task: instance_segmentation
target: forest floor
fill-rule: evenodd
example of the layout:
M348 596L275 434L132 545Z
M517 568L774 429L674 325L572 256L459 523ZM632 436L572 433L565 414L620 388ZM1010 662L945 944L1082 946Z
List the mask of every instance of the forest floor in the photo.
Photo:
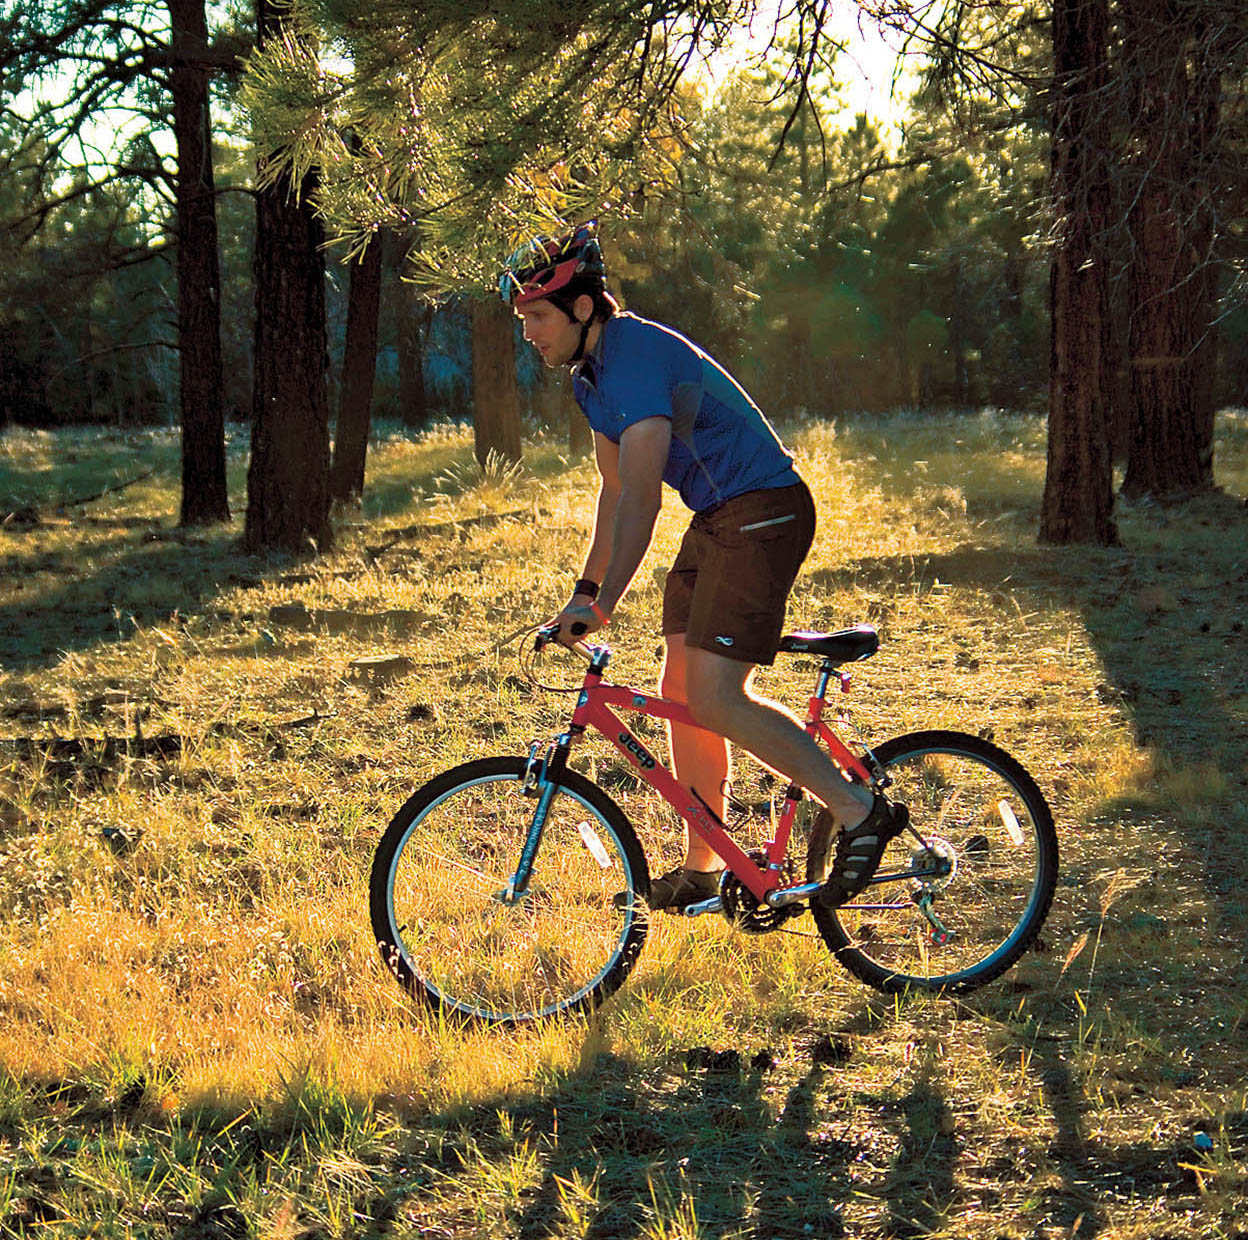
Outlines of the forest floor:
M1248 650L1248 416L1227 411L1218 421L1218 493L1172 507L1120 505L1121 548L1047 548L1034 540L1044 468L1043 421L1002 415L868 417L782 426L818 501L821 531L789 610L794 628L876 623L882 650L854 671L853 718L871 739L931 726L988 732L1032 771L1055 811L1063 857L1057 897L1040 945L1003 979L963 999L885 998L858 984L812 936L744 935L722 920L658 918L631 979L594 1017L511 1032L458 1029L413 1006L378 960L366 912L370 856L393 811L429 776L471 756L519 752L560 725L568 700L535 691L516 658L519 635L558 608L579 570L595 489L593 468L538 436L519 469L477 469L466 430L377 434L363 508L337 514L337 550L308 561L256 560L236 550L240 525L190 533L176 528L178 443L169 433L5 431L0 451L0 1236L562 1238L968 1237L977 1240L1245 1240L1248 1236ZM611 628L617 679L653 684L661 575L683 528L679 504L669 495L650 556ZM678 826L602 748L582 755L637 825L657 874L677 855ZM806 688L778 669L759 676L761 690L800 710ZM242 514L245 440L231 445L232 505ZM377 654L403 658L392 676L367 675L352 663Z

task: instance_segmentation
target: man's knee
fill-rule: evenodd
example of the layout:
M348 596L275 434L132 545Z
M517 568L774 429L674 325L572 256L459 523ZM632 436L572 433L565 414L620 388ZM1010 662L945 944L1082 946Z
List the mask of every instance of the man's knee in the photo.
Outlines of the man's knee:
M663 697L679 702L687 702L687 682L685 654L682 637L668 639L664 662L660 673L658 689Z
M701 676L691 673L687 678L685 700L695 721L714 730L722 730L722 726L731 719L745 701L747 696L743 685L715 676Z

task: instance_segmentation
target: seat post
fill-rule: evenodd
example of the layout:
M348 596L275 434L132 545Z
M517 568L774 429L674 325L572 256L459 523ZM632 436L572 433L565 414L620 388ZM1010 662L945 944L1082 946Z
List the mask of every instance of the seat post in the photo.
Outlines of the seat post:
M816 682L815 697L821 701L826 701L827 690L833 672L837 665L830 659L825 658L821 664Z

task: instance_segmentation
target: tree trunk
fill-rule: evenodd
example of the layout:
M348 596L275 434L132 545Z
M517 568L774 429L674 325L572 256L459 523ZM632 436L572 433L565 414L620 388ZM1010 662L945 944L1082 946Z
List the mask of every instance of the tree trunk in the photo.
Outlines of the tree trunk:
M572 378L570 372L562 370L559 376L559 383L562 405L566 411L569 455L574 459L590 455L594 451L593 431L586 417L577 404L572 393Z
M562 367L555 369L543 368L536 395L541 423L553 431L564 431L570 457L577 458L587 456L593 449L592 429L573 397L571 373L567 368Z
M472 302L472 359L474 446L477 461L484 467L492 451L509 462L521 460L520 414L514 340L515 317L498 298L479 298Z
M966 339L966 315L961 256L954 256L951 267L951 292L949 322L950 326L950 348L953 356L954 378L954 403L958 409L969 410L971 405L970 383Z
M359 261L352 266L350 274L342 385L331 479L331 494L334 499L348 501L363 494L366 454L376 367L382 262L382 238L374 233Z
M1214 298L1212 187L1208 159L1216 131L1220 100L1218 74L1210 70L1200 29L1173 0L1140 0L1130 22L1124 24L1124 70L1131 78L1135 160L1129 225L1133 249L1131 277L1130 375L1133 421L1123 494L1135 497L1176 498L1212 489L1214 394L1212 385Z
M1105 83L1109 23L1106 0L1056 0L1053 10L1054 64L1051 175L1057 234L1050 275L1051 332L1050 395L1047 465L1039 532L1040 541L1062 544L1083 543L1114 545L1118 540L1113 511L1110 417L1114 364L1110 315L1107 233L1111 203L1106 145L1096 127L1103 105L1099 93Z
M423 427L428 419L429 411L424 369L424 351L434 309L419 293L415 285L408 281L400 281L397 300L398 308L398 357L399 403L404 425L413 428Z
M207 61L208 41L204 0L167 0L172 29L170 82L178 171L175 183L176 248L182 439L182 484L181 524L186 527L230 520L224 440L223 371L220 329L220 280Z
M297 553L331 548L326 327L322 226L310 203L316 176L310 173L299 187L285 179L257 192L255 255L256 307L252 444L244 548L253 553L275 550ZM282 11L275 0L257 0L257 42L282 37ZM257 159L263 179L265 153Z

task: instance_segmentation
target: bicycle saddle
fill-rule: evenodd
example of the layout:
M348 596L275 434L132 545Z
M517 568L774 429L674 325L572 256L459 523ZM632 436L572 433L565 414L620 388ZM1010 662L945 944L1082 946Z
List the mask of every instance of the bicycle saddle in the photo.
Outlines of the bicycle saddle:
M864 659L875 653L879 646L879 636L875 628L867 624L860 624L848 629L827 633L800 631L783 636L778 647L779 651L820 655L836 663L840 663Z

